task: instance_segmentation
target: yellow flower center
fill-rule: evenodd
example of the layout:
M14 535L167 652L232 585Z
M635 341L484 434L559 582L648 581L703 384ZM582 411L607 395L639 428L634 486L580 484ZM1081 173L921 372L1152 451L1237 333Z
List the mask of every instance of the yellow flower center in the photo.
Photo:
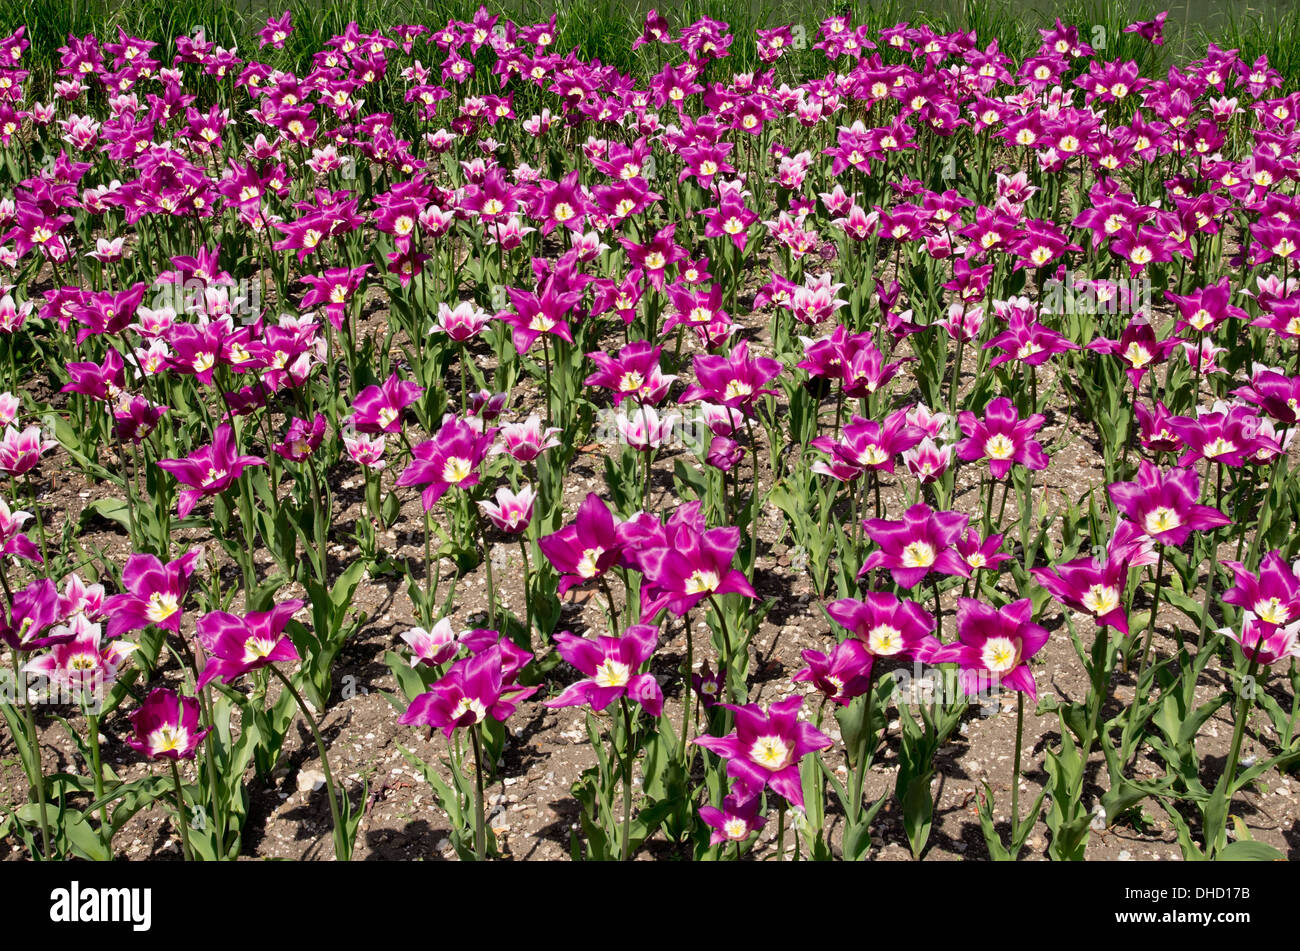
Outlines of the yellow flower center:
M779 771L789 764L793 757L793 750L779 736L763 736L756 740L750 749L750 759L754 762L771 771Z
M1009 460L1015 455L1015 443L1004 434L995 434L988 439L985 444L985 454L990 458L996 460Z
M473 467L469 459L457 456L453 456L448 459L444 465L442 475L445 482L456 484L461 483L470 476Z
M599 571L597 561L605 551L602 547L587 548L579 560L577 566L577 573L584 578L593 578Z
M152 623L158 623L165 620L180 610L178 597L174 593L162 592L154 592L149 596L146 614Z
M1159 506L1146 514L1144 525L1147 534L1153 535L1174 530L1181 524L1181 518L1172 508L1165 506Z
M1290 608L1275 596L1266 600L1261 600L1256 603L1253 610L1259 619L1267 623L1282 625L1286 624L1290 617Z
M628 665L620 661L607 657L598 667L593 680L599 687L623 687L629 682L631 672Z
M1115 610L1119 603L1119 593L1115 587L1101 584L1093 584L1082 598L1082 603L1089 612L1099 617Z
M883 656L889 656L900 652L903 648L902 633L897 629L889 625L881 624L871 629L867 636L867 645L872 654Z
M997 673L1004 673L1014 668L1020 662L1020 642L1004 637L993 637L986 641L981 652L981 658L987 670Z
M914 541L905 546L902 553L902 563L905 568L928 568L933 564L937 556L934 547L925 541Z

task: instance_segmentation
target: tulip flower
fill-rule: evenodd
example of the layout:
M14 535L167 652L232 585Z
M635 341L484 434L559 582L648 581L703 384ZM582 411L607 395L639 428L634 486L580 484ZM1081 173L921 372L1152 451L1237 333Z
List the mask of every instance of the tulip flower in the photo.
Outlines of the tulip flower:
M127 632L153 626L178 633L183 602L188 589L188 582L199 556L199 550L194 550L164 565L154 555L133 553L123 567L122 580L125 593L112 596L104 600L104 611L108 618L106 633L111 639Z
M177 760L194 758L198 747L211 730L199 727L200 705L197 698L179 695L170 689L155 688L136 711L130 714L134 735L125 737L126 744L149 758Z
M798 720L797 715L804 702L803 697L791 697L786 700L773 703L765 710L758 704L740 705L720 704L735 714L736 730L724 737L700 735L691 741L727 759L727 775L744 785L749 798L755 797L766 787L770 787L792 805L802 809L804 802L798 762L808 753L829 748L833 741L810 724Z
M501 442L494 445L490 451L491 455L506 453L518 461L525 463L535 460L544 450L561 445L557 437L561 430L557 427L543 428L540 416L532 414L523 423L512 423L501 426L497 434Z
M1028 598L998 609L969 598L959 598L957 612L959 642L939 648L929 659L934 663L956 662L960 667L959 682L967 696L975 694L985 687L1001 685L1027 694L1036 701L1036 685L1028 662L1044 645L1048 638L1047 630L1031 622L1032 604Z
M11 648L26 652L71 640L76 633L67 629L47 632L50 627L64 618L57 588L48 578L41 578L14 592L11 605L6 612L4 604L0 604L0 639Z
M710 837L710 846L729 842L741 842L762 829L767 820L761 813L761 799L756 796L743 795L743 786L740 791L730 793L724 798L722 807L702 806L699 810L700 817L713 831Z
M1300 376L1288 376L1280 370L1255 364L1252 368L1250 385L1232 391L1232 395L1236 396L1258 406L1279 423L1290 424L1300 422Z
M385 437L362 433L358 433L355 437L345 435L343 440L345 449L351 459L359 465L378 471L386 467L386 462L383 457L385 449Z
M191 512L200 499L221 493L235 483L246 467L266 465L265 460L258 456L236 455L232 428L224 422L216 428L212 444L202 447L184 458L159 460L158 466L173 475L182 484L189 487L180 491L177 507L177 517L184 518Z
M54 627L50 632L51 637L61 641L50 646L48 652L34 658L22 667L23 672L47 677L53 685L76 696L80 702L98 704L103 702L106 688L116 681L119 667L138 646L122 640L101 644L101 625L92 623L83 615L76 615L67 626Z
M526 530L532 519L535 497L535 493L531 486L525 485L517 493L504 486L499 487L495 495L495 501L481 500L477 503L480 509L498 529L509 534L519 534Z
M1254 663L1271 666L1285 659L1300 660L1300 620L1283 625L1263 621L1250 610L1244 612L1240 632L1233 628L1223 628L1220 632L1238 643L1246 659Z
M415 698L399 719L401 724L422 724L440 728L449 738L456 728L478 725L489 716L501 722L513 714L519 702L532 695L539 688L516 686L504 672L504 656L500 645L495 645L454 663L444 676L425 693Z
M487 455L495 435L495 429L479 432L465 420L449 415L434 438L414 447L412 461L397 479L396 486L423 485L422 503L425 510L429 511L450 488L468 488L478 484L480 480L479 467Z
M727 593L737 593L749 598L757 598L757 594L743 573L731 566L740 543L739 529L732 527L717 528L700 532L687 524L669 530L667 547L646 548L639 556L644 578L642 593L642 617L652 617L666 607L674 616L681 617L706 598Z
M283 632L287 623L306 603L300 600L288 600L265 612L251 612L242 618L224 611L209 612L198 619L197 632L201 643L210 656L199 677L197 687L200 691L215 678L229 684L245 673L274 663L297 660L299 655L292 641Z
M401 432L403 410L418 399L425 390L417 384L400 380L395 372L381 385L369 386L359 392L353 402L352 424L358 433L385 433L395 435Z
M826 606L827 613L861 643L870 654L877 657L913 657L924 661L940 643L932 634L936 626L934 618L919 604L910 600L903 600L890 593L867 592L862 599L846 598L837 600Z
M1135 390L1140 389L1142 378L1156 364L1164 361L1181 342L1175 338L1168 338L1162 341L1157 340L1149 319L1140 314L1130 321L1117 341L1099 337L1087 345L1087 349L1119 357Z
M0 471L11 476L22 475L30 471L38 464L40 456L57 446L57 441L44 439L40 427L34 425L26 428L20 433L12 426L7 426L0 441Z
M312 422L297 418L292 418L283 442L272 447L272 451L289 461L302 462L309 458L319 447L323 439L326 427L325 414L317 413Z
M1002 563L1011 559L1011 555L998 552L1004 537L999 533L982 540L974 526L968 528L966 536L957 540L955 547L972 572L982 569L995 569Z
M1035 568L1030 571L1036 581L1057 600L1073 610L1084 612L1091 616L1099 627L1112 627L1126 636L1130 630L1124 608L1123 594L1130 564L1112 553L1104 563L1090 558L1078 559L1049 568Z
M445 302L440 303L438 319L430 331L446 334L453 341L464 342L478 335L492 318L489 314L470 301L465 301L452 308Z
M1192 531L1220 527L1232 521L1216 508L1197 504L1200 492L1200 479L1194 469L1161 469L1144 460L1140 462L1137 482L1115 482L1107 488L1117 507L1148 536L1162 544L1178 546L1185 542Z
M863 523L867 536L881 548L868 555L859 574L861 578L876 567L888 568L896 583L904 588L913 588L924 580L932 571L962 577L970 577L970 569L954 546L968 524L968 517L960 513L947 511L935 512L922 502L906 510L903 521L868 519Z
M653 654L658 642L658 630L654 625L638 624L629 626L620 637L600 637L594 640L580 638L566 631L554 634L558 654L585 675L585 679L570 685L558 696L544 703L545 707L556 708L586 703L596 712L602 711L616 700L625 697L638 703L652 716L660 716L664 700L659 685L653 675L639 672Z
M574 523L538 540L539 547L560 575L556 591L561 596L573 586L584 584L599 577L620 561L623 547L615 529L614 518L607 505L595 493L589 493L579 509Z
M1252 572L1239 562L1227 561L1223 563L1234 573L1235 584L1223 594L1224 603L1236 605L1253 614L1261 625L1285 626L1300 618L1300 573L1295 565L1288 564L1278 549L1264 555L1257 570Z
M12 511L7 501L0 499L0 554L40 563L43 559L35 545L26 534L21 531L23 524L32 517L32 513L24 511Z
M1021 421L1011 399L1000 397L990 401L981 419L968 410L959 414L958 421L965 438L956 444L955 451L960 458L969 461L988 459L992 478L1004 479L1010 471L1013 464L1021 464L1032 470L1046 469L1049 462L1039 443L1030 437L1044 425L1045 419L1041 414L1033 414Z
M895 457L912 449L926 438L923 431L906 420L906 411L899 410L887 417L883 424L870 421L856 415L844 426L841 438L836 440L824 436L812 439L811 445L831 455L833 460L829 466L819 460L812 465L813 471L829 475L844 482L869 469L893 473Z
M460 642L453 629L449 618L444 617L438 621L430 631L419 628L414 628L400 636L410 646L416 659L414 663L422 663L432 666L437 666L451 659L457 652L460 646Z
M684 403L699 400L737 409L747 416L753 416L753 404L760 396L777 393L764 385L782 372L783 366L779 361L769 358L749 358L747 342L743 341L734 348L729 356L696 356L693 360L697 383L688 386L679 401Z
M790 679L795 682L811 682L826 698L840 705L848 705L852 699L865 693L870 687L873 656L860 641L850 638L838 644L829 655L813 650L802 650L802 656L807 666L795 673Z
M933 483L942 477L951 463L952 445L938 446L928 435L916 446L902 453L902 459L908 471L922 483Z
M706 709L716 706L725 688L725 675L721 668L717 671L712 671L707 660L699 673L691 675L692 689L699 698L701 705Z
M1250 407L1242 405L1230 406L1218 401L1210 412L1200 411L1195 419L1179 415L1170 419L1169 426L1183 443L1185 450L1177 465L1186 468L1202 459L1233 467L1239 467L1266 446L1260 436L1261 420Z
M667 393L676 376L663 374L660 368L661 347L652 347L648 342L636 341L622 348L616 358L599 351L586 354L599 369L584 380L584 386L596 386L611 390L615 408L629 397L634 397L643 403L658 403Z

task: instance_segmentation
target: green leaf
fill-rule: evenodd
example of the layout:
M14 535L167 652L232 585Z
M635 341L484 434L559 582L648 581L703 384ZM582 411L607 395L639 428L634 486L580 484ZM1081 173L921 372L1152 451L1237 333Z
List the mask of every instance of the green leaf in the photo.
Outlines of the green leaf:
M1277 849L1265 843L1252 840L1239 840L1230 843L1220 851L1216 857L1218 861L1285 861L1285 855Z
M928 841L933 821L933 801L930 788L931 769L912 777L902 797L903 824L914 858L920 858Z
M87 530L94 518L100 518L117 524L125 531L130 531L130 520L128 504L125 500L111 497L106 497L89 502L82 510L78 519L78 526L80 530Z

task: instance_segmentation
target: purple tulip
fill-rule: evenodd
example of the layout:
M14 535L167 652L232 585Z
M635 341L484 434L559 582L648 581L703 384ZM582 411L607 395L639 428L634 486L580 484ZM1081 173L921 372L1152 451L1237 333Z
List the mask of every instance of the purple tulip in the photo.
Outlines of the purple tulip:
M401 432L403 410L420 398L425 389L417 384L400 380L395 372L381 385L370 385L358 393L353 403L352 422L357 432L397 434Z
M11 609L4 613L4 605L0 605L0 639L11 648L25 652L71 640L75 633L62 627L46 634L48 628L65 618L57 588L50 579L42 578L13 593Z
M959 598L957 612L959 642L939 648L930 659L933 663L956 662L961 668L958 681L967 695L975 694L983 687L999 684L1025 693L1036 701L1036 685L1027 661L1043 647L1049 636L1047 630L1031 622L1032 604L1028 598L997 609L970 598Z
M430 510L451 487L468 488L478 484L480 480L479 467L488 453L496 433L495 428L481 432L467 421L449 415L434 438L414 447L412 460L396 481L397 486L425 486L422 492L422 503L425 510Z
M724 737L698 736L693 742L727 759L727 774L742 785L741 798L754 798L768 785L795 807L802 808L804 801L798 762L810 752L829 748L833 741L810 724L798 720L797 715L804 702L803 697L791 697L786 700L772 703L766 711L758 704L744 705L720 704L735 714L736 730Z
M579 509L574 523L538 540L539 547L560 574L557 591L561 596L573 586L584 584L599 577L619 562L624 546L617 533L613 516L605 503L595 493L589 493Z
M164 565L154 555L133 553L122 568L122 583L127 592L106 598L103 609L108 617L106 632L108 637L116 637L124 633L153 626L174 632L179 632L183 601L188 590L188 582L200 553L194 550Z
M506 664L507 657L499 643L454 663L443 677L433 685L429 691L415 698L398 721L403 724L421 724L441 728L449 739L455 729L479 724L489 716L498 721L503 721L513 714L518 703L532 695L539 688L517 686Z
M651 716L660 716L664 698L654 675L638 672L654 653L658 642L658 629L652 625L638 624L629 626L621 637L600 637L594 640L584 639L567 632L554 634L559 655L582 672L587 677L569 686L557 697L544 703L545 707L556 708L587 703L596 712L602 711L614 701L624 697L640 703Z
M848 705L852 699L865 693L870 687L873 656L860 641L850 638L836 645L829 656L814 650L804 650L801 655L808 666L795 673L790 679L796 682L809 682L828 699L840 705Z
M319 447L323 439L326 427L326 417L318 412L311 423L299 418L292 418L283 442L272 447L272 451L289 461L302 462L309 458Z
M949 511L934 512L927 504L919 503L906 510L903 521L869 519L863 522L867 536L881 548L867 557L860 572L860 578L876 567L888 568L896 583L910 590L923 581L931 571L962 577L970 577L970 568L954 547L968 524L968 515Z
M1223 564L1233 571L1235 585L1223 594L1223 601L1240 607L1256 616L1260 624L1284 626L1300 619L1300 576L1295 565L1288 564L1277 549L1264 555L1257 570L1252 572L1239 562L1227 561Z
M1196 503L1200 493L1200 479L1194 469L1163 470L1144 460L1140 462L1137 482L1112 483L1108 488L1112 499L1120 510L1145 534L1160 543L1177 546L1186 541L1191 531L1219 527L1230 523L1230 519L1217 509Z
M742 572L731 566L740 542L739 528L725 527L700 531L687 524L666 527L667 546L641 549L638 558L645 577L642 588L642 617L650 618L666 607L674 616L681 617L705 599L715 594L738 593L756 599L757 594Z
M743 786L738 791L730 793L724 798L722 807L703 806L699 808L700 817L713 831L710 837L710 846L729 842L742 842L765 825L766 819L761 813L761 799L756 796L742 796Z
M1041 414L1033 414L1021 421L1011 399L1000 397L989 402L981 419L968 410L959 413L958 421L965 438L956 444L955 449L960 458L967 461L987 459L993 479L1004 479L1010 471L1013 464L1021 464L1032 470L1046 469L1049 462L1040 444L1030 437L1044 425L1045 419Z
M198 747L211 730L199 728L200 704L196 698L180 696L170 689L158 688L153 690L137 710L130 715L135 736L125 737L126 744L149 758L177 760L194 758Z
M783 368L779 361L769 358L749 358L747 342L743 341L734 348L729 356L698 356L693 359L697 383L687 387L679 401L684 403L699 400L737 409L749 416L753 416L753 404L760 396L777 393L773 389L765 388L765 384L780 374Z
M212 445L202 447L183 459L163 459L158 462L159 467L171 473L180 483L190 487L181 490L177 506L178 517L184 518L191 512L200 499L220 493L235 483L246 467L265 465L265 460L258 456L236 455L232 428L224 422L215 429Z
M867 592L862 599L844 598L826 605L827 614L861 643L870 654L877 657L913 657L923 660L940 644L932 634L936 626L933 616L919 604L910 600L902 600L889 593Z
M1074 560L1049 568L1035 568L1030 571L1036 581L1057 600L1073 610L1086 613L1092 617L1098 626L1110 626L1126 636L1129 632L1128 619L1124 611L1123 594L1130 566L1127 561L1112 553L1104 563L1088 558Z
M222 611L211 612L197 619L197 633L201 643L210 656L200 675L197 685L199 691L215 678L229 684L243 674L273 663L297 660L299 656L293 642L283 632L287 623L306 603L300 600L288 600L265 612L252 612L242 617Z

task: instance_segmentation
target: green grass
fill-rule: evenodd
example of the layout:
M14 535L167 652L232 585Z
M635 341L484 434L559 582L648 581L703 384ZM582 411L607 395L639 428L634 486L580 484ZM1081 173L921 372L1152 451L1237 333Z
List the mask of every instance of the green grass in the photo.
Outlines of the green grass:
M1260 7L1206 6L1209 0L1184 1L1184 6L1147 0L1133 3L1122 0L886 0L819 3L803 0L685 0L679 3L649 0L488 0L485 6L520 23L538 22L554 12L559 15L558 50L579 49L583 56L643 76L658 64L659 52L647 46L633 52L631 43L640 33L646 11L657 4L677 27L703 16L729 23L734 37L727 69L742 72L764 68L756 55L755 30L785 23L803 24L809 48L789 53L782 66L795 80L827 72L827 62L812 47L820 20L837 12L846 14L876 30L903 21L928 24L937 30L974 30L981 47L997 38L1000 49L1018 62L1039 46L1038 29L1050 26L1057 17L1080 28L1082 39L1099 46L1103 59L1135 59L1146 76L1162 76L1169 64L1201 56L1208 41L1240 49L1249 62L1263 53L1291 84L1300 77L1300 6L1278 2ZM114 37L117 28L161 42L159 58L170 60L173 38L203 25L209 39L227 47L236 46L245 58L258 55L256 34L268 15L290 9L295 28L284 55L274 61L303 73L310 69L311 55L354 20L366 31L402 23L421 23L436 27L451 19L470 20L479 0L403 0L383 4L363 0L0 0L0 30L6 33L25 23L32 46L27 65L42 81L58 67L58 50L69 34ZM1133 34L1122 33L1123 26L1172 5L1164 47L1155 47Z
M1300 73L1300 6L1287 5L1282 7L1263 10L1246 7L1231 7L1222 24L1215 24L1201 32L1202 42L1213 41L1225 48L1237 48L1247 63L1252 63L1261 55L1267 56L1269 63L1282 74L1289 88L1293 88Z

